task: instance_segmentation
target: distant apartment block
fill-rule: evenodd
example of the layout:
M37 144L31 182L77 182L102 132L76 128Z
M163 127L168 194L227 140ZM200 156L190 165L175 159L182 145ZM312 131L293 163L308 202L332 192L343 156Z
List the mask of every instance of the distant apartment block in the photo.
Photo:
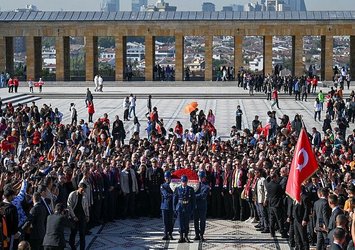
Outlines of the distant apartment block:
M101 5L101 10L107 12L116 12L120 11L120 0L104 0Z
M202 11L207 12L214 12L216 10L215 6L216 5L210 2L204 2L202 5Z
M131 5L133 13L134 12L138 12L140 11L145 9L143 8L146 8L148 4L148 0L132 0L132 5Z

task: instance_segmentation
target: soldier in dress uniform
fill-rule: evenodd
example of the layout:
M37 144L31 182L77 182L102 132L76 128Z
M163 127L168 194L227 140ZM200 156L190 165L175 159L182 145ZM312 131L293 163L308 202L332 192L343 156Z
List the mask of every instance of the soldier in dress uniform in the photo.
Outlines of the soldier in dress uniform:
M161 185L160 189L162 198L161 201L161 207L164 226L164 236L161 240L174 240L172 236L173 228L174 224L173 217L173 197L174 193L170 187L171 175L170 171L167 171L164 173L165 183Z
M199 240L204 241L204 237L203 237L205 230L206 223L207 207L207 198L210 190L209 186L205 184L205 179L206 175L205 171L199 171L198 176L199 174L199 187L195 194L196 204L195 202L194 213L194 220L195 236L194 240Z
M184 174L181 178L181 186L177 187L174 192L174 210L177 214L179 223L179 229L180 237L178 243L186 242L191 243L188 237L189 229L189 221L193 212L195 205L195 193L192 187L187 185L188 178Z

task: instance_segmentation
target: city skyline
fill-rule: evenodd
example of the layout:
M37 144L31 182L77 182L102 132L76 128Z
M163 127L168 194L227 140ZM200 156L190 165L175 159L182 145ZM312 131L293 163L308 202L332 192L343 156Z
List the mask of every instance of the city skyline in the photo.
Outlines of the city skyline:
M99 11L102 0L62 0L59 2L50 2L47 0L30 0L20 0L12 1L0 0L0 9L3 11L13 10L19 8L24 8L28 4L32 4L37 6L39 10L60 11L58 10L91 11ZM257 2L253 0L226 0L222 1L218 0L196 0L192 1L186 0L166 0L169 4L177 6L179 11L184 11L189 10L200 11L202 7L202 2L213 2L216 6L216 11L222 10L222 6L234 4L245 4L249 2ZM305 0L306 6L308 11L325 10L355 10L355 5L350 5L350 0L339 0L335 2L332 0ZM125 0L121 2L120 10L124 11L131 11L131 0ZM156 2L156 0L148 0L148 4L152 4Z

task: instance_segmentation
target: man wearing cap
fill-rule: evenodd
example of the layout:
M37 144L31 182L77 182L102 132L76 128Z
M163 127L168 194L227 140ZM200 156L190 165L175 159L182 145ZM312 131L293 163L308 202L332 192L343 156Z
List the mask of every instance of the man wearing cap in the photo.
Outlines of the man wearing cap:
M188 179L186 175L181 176L181 185L175 189L174 194L174 210L177 214L179 222L179 229L180 237L178 243L182 243L186 242L191 243L188 237L189 229L189 221L193 212L195 205L195 193L193 188L187 185Z
M173 240L172 234L173 230L174 223L173 220L173 197L174 193L170 187L171 175L170 171L166 171L164 174L165 182L166 183L162 184L160 188L162 200L161 201L161 207L164 226L164 235L163 240Z
M85 249L85 240L86 224L89 220L89 203L85 191L87 187L85 183L80 183L78 186L78 190L71 192L68 198L67 204L70 216L74 219L75 223L75 227L71 229L70 237L69 242L72 250L76 250L75 242L75 238L78 231L79 231L80 241L80 249L83 250Z
M158 167L158 163L156 158L152 158L151 161L151 166L153 167L148 168L147 172L148 182L148 189L150 197L151 217L155 218L159 218L160 216L160 212L159 205L161 201L160 188L160 187L164 182L164 173L162 169L163 168Z
M204 183L205 181L206 175L205 171L199 171L198 175L199 177L199 187L195 194L196 204L195 202L194 213L194 220L195 236L194 240L199 240L204 241L204 237L203 237L205 230L206 223L207 207L207 198L210 190L209 186Z

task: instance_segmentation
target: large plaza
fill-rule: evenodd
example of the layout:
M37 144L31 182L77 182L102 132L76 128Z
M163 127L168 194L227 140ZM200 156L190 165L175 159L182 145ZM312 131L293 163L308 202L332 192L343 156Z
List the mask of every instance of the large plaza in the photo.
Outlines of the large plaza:
M93 94L94 98L95 113L93 117L94 121L103 116L104 112L108 114L111 121L117 114L123 120L123 102L125 97L132 94L137 96L136 114L141 125L140 135L144 137L147 135L145 131L147 121L146 116L147 110L146 106L148 95L152 95L152 105L158 108L159 116L164 119L164 124L167 129L175 127L176 121L180 121L185 129L190 128L189 115L184 112L184 108L191 102L195 101L199 104L198 108L206 113L211 109L216 116L216 128L221 139L228 139L231 127L235 124L235 112L239 104L243 112L242 128L250 128L252 120L258 115L261 122L266 125L267 111L276 110L277 118L285 114L292 120L296 114L301 114L308 129L315 127L320 131L323 123L319 121L314 121L314 102L317 95L309 94L307 101L295 101L293 96L280 92L280 109L270 107L273 101L267 101L265 93L256 93L251 97L248 91L237 87L235 82L126 82L122 83L112 82L105 83L104 92L94 92L95 88L93 82L55 82L46 84L43 88L43 93L39 93L35 87L34 93L29 93L29 88L22 83L18 93L8 93L6 89L1 89L1 95L4 103L10 100L14 104L36 101L36 105L40 108L44 104L50 105L63 113L63 123L70 123L70 103L75 103L78 114L78 120L83 119L87 121L88 113L85 103L85 95L88 87ZM126 139L130 139L133 129L133 120L123 123L127 134ZM320 87L324 94L331 90L329 82L327 87ZM345 97L351 93L347 88L344 92ZM348 131L352 130L351 123ZM325 118L324 111L321 118Z
M180 121L187 130L190 126L189 115L184 112L184 107L193 100L199 103L198 107L206 113L211 109L216 116L216 126L218 133L222 140L228 140L231 126L235 125L235 112L238 104L243 111L242 128L250 128L255 115L259 115L261 121L266 124L267 111L275 110L278 118L287 113L291 119L297 114L301 114L306 125L309 130L314 127L321 131L322 122L314 121L314 113L313 108L315 95L310 95L307 101L295 101L293 96L280 93L280 109L271 109L271 101L266 101L266 95L260 92L251 97L247 91L235 86L235 82L179 82L175 83L157 82L127 82L123 83L107 82L102 93L94 92L93 83L89 82L59 82L46 84L41 94L37 88L32 95L27 86L20 86L18 93L8 93L6 88L0 90L4 104L11 102L15 105L21 103L30 105L33 100L40 109L43 104L50 105L63 113L63 123L70 123L69 103L75 103L78 113L78 118L87 121L87 109L85 105L85 94L88 87L94 95L95 110L94 121L107 113L111 121L118 114L122 120L123 114L123 98L132 94L137 96L137 103L136 114L141 124L140 137L147 137L145 129L147 120L145 115L147 111L146 104L148 95L152 94L152 104L158 108L160 117L164 119L164 124L167 129L175 127L176 122ZM289 249L288 242L277 234L274 239L268 234L262 234L254 229L255 224L222 220L208 220L205 238L208 240L203 243L198 242L177 244L177 240L162 242L162 220L145 218L139 219L118 220L97 227L92 230L92 235L87 236L87 249ZM133 129L133 120L124 122L124 126L127 134L126 140L130 139ZM174 237L178 238L177 228L179 223L175 223ZM330 90L330 86L320 88L326 93ZM190 223L191 237L193 237L193 223ZM348 133L355 128L354 124L350 124ZM345 90L345 96L349 95L350 91ZM322 112L322 119L326 115Z

